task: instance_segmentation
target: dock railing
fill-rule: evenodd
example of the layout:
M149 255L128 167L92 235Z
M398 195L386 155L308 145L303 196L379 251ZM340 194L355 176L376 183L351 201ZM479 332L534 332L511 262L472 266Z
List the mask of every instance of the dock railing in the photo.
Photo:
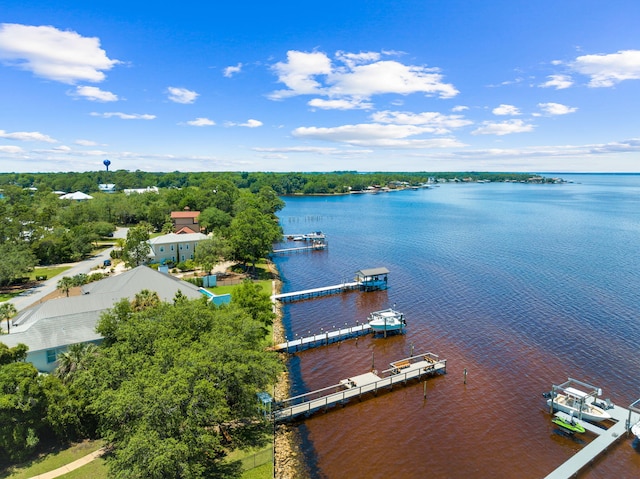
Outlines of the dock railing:
M381 389L390 388L397 384L406 385L409 380L419 378L427 374L432 374L439 371L446 372L446 359L441 359L433 353L425 353L396 361L391 365L408 359L411 365L402 369L394 367L383 371L379 374L387 374L387 376L360 386L353 384L349 386L344 382L321 389L289 398L275 404L273 413L274 421L291 419L302 414L310 414L322 408L326 408L337 403L345 403L350 399L371 392L375 394ZM336 391L327 395L327 391Z

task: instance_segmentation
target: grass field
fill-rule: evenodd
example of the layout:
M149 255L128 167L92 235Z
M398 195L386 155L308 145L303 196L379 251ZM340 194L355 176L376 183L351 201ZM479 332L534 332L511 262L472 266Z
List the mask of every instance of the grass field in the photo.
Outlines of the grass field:
M50 453L41 455L25 463L0 472L0 479L26 479L57 469L99 449L103 445L103 441L85 441L80 443L74 444L67 448L58 450ZM93 476L76 476L79 477L95 477Z

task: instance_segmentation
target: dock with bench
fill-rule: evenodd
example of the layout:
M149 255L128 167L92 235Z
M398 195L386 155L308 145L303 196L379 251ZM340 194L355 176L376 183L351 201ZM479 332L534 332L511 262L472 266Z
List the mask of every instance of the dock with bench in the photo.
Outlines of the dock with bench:
M367 393L373 393L374 397L381 390L393 390L393 386L405 386L411 380L438 373L446 373L446 359L441 359L435 354L427 352L390 363L390 368L379 373L375 370L341 380L338 384L286 399L275 404L271 413L274 421L279 422L293 419L303 415L309 415L322 410L327 410L333 406L340 404L344 405L354 398L362 399L372 396Z

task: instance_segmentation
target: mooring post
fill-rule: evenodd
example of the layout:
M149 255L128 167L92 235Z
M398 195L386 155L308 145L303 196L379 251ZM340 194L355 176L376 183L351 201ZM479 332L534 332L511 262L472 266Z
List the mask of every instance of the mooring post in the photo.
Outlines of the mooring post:
M411 346L411 350L410 357L413 357L414 353L414 346L412 342Z
M426 401L427 393L427 386L426 379L423 383L423 397Z
M464 383L466 386L467 382L467 370L468 369L464 368Z
M375 369L374 358L375 354L372 350L372 363L371 367L372 371Z

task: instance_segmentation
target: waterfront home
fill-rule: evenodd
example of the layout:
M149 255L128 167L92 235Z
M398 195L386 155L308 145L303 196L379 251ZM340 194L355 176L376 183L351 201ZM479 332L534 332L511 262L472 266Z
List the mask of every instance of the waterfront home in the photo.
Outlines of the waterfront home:
M190 259L194 259L195 250L198 243L203 240L208 239L207 234L199 233L172 233L156 237L149 240L151 250L150 255L150 262L155 263L163 264L166 263L179 263Z
M188 299L203 298L203 291L193 284L154 270L146 266L138 266L132 270L82 286L82 295L55 299L37 304L18 313L12 320L11 333L0 337L0 341L12 348L21 342L29 347L26 360L32 363L40 372L52 372L57 365L57 356L68 349L70 345L80 343L100 343L103 338L96 331L96 326L102 313L111 308L123 298L133 299L135 295L145 289L156 292L161 301L172 302L179 290Z

